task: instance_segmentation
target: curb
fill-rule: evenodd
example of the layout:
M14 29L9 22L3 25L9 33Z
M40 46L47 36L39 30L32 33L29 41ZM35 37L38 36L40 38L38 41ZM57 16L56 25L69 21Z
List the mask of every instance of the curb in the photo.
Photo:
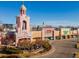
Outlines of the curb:
M47 52L43 53L39 55L35 55L30 57L31 58L38 58L51 54L56 50L55 47L52 47L51 50L50 50Z

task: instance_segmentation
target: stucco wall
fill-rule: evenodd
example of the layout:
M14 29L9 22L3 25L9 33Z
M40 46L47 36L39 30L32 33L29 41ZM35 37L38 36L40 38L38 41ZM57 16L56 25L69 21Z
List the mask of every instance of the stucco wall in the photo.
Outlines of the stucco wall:
M32 40L33 38L42 37L41 31L32 31Z
M59 36L59 31L54 30L54 36Z

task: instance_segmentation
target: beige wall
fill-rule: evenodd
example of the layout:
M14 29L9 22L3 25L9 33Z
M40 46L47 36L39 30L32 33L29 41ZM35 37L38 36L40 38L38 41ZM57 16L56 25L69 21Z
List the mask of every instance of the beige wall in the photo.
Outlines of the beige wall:
M73 30L73 35L77 35L77 30Z
M32 31L32 39L40 37L41 39L42 36L41 31Z
M77 30L78 32L78 36L79 34L79 28Z
M59 31L54 30L54 36L59 36Z

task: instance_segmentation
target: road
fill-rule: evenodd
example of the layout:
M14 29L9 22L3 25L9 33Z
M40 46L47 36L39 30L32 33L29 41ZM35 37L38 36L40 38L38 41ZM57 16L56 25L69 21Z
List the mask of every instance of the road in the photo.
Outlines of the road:
M40 57L38 55L38 58L71 58L73 57L74 52L78 51L77 50L75 47L76 41L74 40L55 40L51 41L52 45L55 49L55 51L53 53L49 52L51 53L44 56L40 56Z

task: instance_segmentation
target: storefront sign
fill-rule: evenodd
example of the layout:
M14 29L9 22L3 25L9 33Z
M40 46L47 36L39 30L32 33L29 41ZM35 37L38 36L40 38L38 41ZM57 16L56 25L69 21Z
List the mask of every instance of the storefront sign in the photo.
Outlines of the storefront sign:
M61 35L70 35L70 28L61 28Z

